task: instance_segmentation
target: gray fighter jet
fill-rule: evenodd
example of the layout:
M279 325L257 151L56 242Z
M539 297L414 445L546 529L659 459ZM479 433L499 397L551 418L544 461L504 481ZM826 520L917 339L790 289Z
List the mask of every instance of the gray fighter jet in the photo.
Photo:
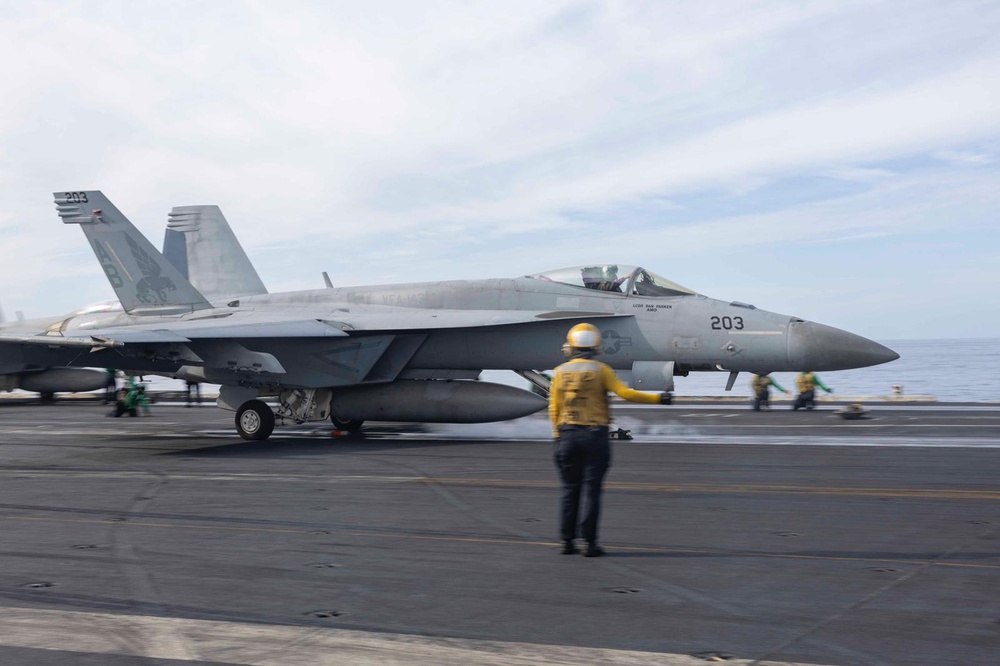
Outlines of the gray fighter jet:
M299 422L332 418L340 427L355 428L366 419L426 422L485 422L517 418L545 408L544 397L510 386L474 381L484 369L508 369L545 384L537 371L558 366L566 331L583 320L600 327L605 343L603 359L636 389L672 391L674 378L695 371L728 371L730 388L738 372L821 371L866 367L899 358L891 349L852 333L740 303L711 299L638 266L594 264L513 278L322 289L242 297L226 302L210 302L166 260L99 191L56 192L56 207L65 224L80 224L125 310L121 315L75 317L46 332L0 343L32 347L69 360L63 364L130 368L221 384L219 406L236 411L236 429L244 439L266 439L274 429L275 413L260 397L276 397L279 415Z

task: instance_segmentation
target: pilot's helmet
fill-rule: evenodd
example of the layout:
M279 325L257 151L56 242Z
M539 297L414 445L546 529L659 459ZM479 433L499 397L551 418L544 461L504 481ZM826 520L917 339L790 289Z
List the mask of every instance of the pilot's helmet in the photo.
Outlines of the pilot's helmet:
M580 323L571 328L567 335L567 345L572 348L594 350L598 349L601 345L602 340L600 331L594 326L588 323Z

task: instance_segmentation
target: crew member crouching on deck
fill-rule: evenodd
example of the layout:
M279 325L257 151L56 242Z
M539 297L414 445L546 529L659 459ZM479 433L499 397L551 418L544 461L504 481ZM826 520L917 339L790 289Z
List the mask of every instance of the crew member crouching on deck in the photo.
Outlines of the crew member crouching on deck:
M560 536L563 543L562 554L572 554L578 552L573 540L578 536L578 521L582 494L583 502L582 518L579 522L580 534L588 544L584 554L587 558L600 556L605 553L598 543L598 526L603 479L610 465L611 451L609 436L608 390L631 402L654 404L670 404L671 395L637 391L629 388L617 377L611 367L593 358L601 352L601 332L593 325L584 323L575 326L569 331L563 351L571 359L555 369L550 388L549 413L553 426L556 443L554 459L562 481Z
M787 395L788 391L782 387L767 373L761 373L752 375L751 386L754 394L753 411L761 411L761 408L770 409L770 386L773 386Z
M796 379L797 386L799 393L792 407L793 411L802 408L809 410L814 408L816 403L815 396L815 390L817 387L829 393L834 392L824 384L814 372L806 371L799 374Z

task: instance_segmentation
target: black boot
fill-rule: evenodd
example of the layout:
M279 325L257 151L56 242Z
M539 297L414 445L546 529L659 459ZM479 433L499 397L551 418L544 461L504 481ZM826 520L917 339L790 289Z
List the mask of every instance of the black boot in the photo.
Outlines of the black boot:
M579 549L577 548L572 540L565 540L563 543L563 547L560 553L566 555L575 554L579 552Z
M595 543L589 543L584 553L584 557L599 557L604 556L605 552L600 546Z

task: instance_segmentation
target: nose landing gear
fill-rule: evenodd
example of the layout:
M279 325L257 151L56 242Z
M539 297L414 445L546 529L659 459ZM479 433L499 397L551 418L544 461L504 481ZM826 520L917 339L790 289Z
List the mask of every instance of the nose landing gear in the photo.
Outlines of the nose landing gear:
M338 430L348 432L356 432L360 430L364 422L362 419L344 419L331 415L331 421L334 427Z

